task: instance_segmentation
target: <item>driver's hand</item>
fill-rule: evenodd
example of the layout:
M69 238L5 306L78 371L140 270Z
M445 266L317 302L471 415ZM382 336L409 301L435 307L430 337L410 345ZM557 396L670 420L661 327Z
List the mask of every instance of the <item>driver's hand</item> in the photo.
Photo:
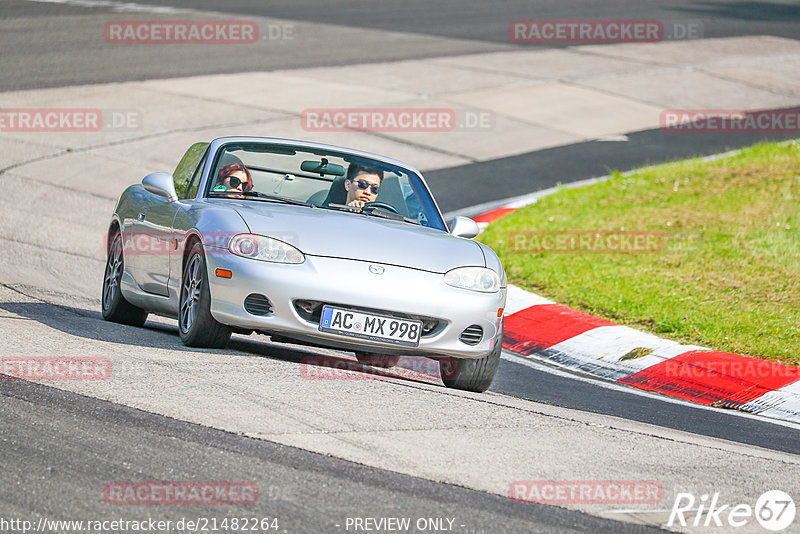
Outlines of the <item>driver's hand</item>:
M365 205L365 202L361 200L354 200L346 204L350 207L361 208Z

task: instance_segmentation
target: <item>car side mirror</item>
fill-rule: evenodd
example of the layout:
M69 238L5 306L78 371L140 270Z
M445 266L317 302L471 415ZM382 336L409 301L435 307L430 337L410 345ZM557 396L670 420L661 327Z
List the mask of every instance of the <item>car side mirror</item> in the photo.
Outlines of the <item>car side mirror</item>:
M152 173L144 177L142 181L143 187L148 191L154 194L167 198L168 201L172 202L177 200L178 196L175 189L173 176L167 173L159 172L157 173Z
M471 239L475 237L480 233L480 229L477 223L468 217L456 216L452 222L450 232L453 236L467 238Z

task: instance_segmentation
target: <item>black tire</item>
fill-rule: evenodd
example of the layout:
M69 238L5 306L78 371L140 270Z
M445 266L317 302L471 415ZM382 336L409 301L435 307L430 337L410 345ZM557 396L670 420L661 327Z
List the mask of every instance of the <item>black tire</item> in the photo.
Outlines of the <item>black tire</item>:
M501 322L499 335L494 348L487 356L479 359L450 358L440 361L440 369L441 377L446 387L475 392L483 392L489 389L496 374L499 364L502 349L503 331L503 323Z
M184 345L191 347L206 348L224 348L230 339L231 329L215 320L210 311L210 295L207 268L203 249L201 243L195 243L189 253L182 273L179 306L179 313L178 320L180 337Z
M141 327L145 323L148 313L141 309L129 303L122 294L120 286L121 277L124 270L124 260L122 235L117 231L112 234L108 251L101 297L102 316L105 320L122 324Z
M359 363L365 365L369 365L374 367L389 368L396 366L401 356L389 355L384 355L369 353L356 353L356 357Z

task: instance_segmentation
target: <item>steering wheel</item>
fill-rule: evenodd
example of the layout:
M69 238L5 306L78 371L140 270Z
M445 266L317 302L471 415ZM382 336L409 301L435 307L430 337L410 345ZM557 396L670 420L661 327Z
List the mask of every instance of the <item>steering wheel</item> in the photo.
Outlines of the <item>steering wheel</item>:
M383 209L391 212L395 214L399 214L399 212L391 205L387 203L383 202L367 202L361 209L365 209L369 207L373 207Z

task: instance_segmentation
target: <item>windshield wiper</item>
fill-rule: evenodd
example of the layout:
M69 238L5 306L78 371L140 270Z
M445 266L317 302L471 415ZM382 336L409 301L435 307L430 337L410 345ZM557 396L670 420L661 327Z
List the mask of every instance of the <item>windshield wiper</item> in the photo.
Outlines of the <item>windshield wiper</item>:
M370 215L388 219L418 224L420 223L413 219L408 218L401 215L399 213L393 212L379 206L363 206L360 212Z
M260 198L273 201L281 202L293 205L299 205L309 207L316 207L315 205L307 202L288 198L265 194L260 192L252 191L237 192L231 191L213 191L208 194L214 197L244 196L247 197Z

